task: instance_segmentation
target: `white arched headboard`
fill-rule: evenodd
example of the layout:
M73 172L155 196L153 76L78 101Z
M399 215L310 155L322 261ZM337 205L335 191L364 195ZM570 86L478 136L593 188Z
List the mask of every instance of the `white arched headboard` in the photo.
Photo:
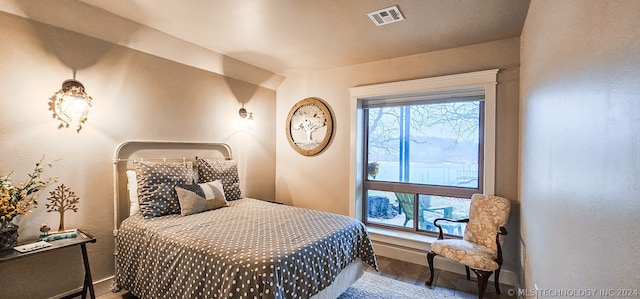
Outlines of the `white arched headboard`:
M133 169L133 165L134 161L148 160L153 161L191 161L195 162L195 157L203 157L211 159L232 159L232 151L229 145L225 143L211 142L181 141L128 140L122 143L116 147L113 160L114 196L114 236L116 236L121 222L129 216L129 198L127 188L127 184L126 169Z

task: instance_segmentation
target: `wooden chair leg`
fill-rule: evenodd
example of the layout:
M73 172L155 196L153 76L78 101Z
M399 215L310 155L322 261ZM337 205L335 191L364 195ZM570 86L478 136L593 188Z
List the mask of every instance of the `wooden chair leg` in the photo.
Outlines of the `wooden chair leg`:
M495 269L495 286L496 292L497 294L501 294L499 286L499 278L501 267L500 265L499 267L496 271Z
M466 276L467 280L470 280L470 268L467 266L465 266Z
M436 255L433 251L429 251L427 255L427 259L429 267L430 272L430 276L429 280L425 281L426 285L431 286L433 282L434 276L434 269L433 262L434 258Z
M483 297L484 292L486 288L489 277L493 274L493 271L484 271L480 270L472 269L476 275L478 279L478 285L479 289L478 294L478 299L482 299Z

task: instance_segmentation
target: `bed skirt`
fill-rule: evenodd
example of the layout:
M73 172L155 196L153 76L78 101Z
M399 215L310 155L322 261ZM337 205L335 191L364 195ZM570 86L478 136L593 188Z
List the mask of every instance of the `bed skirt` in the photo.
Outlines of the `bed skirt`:
M311 297L311 299L334 299L339 297L343 293L356 281L363 275L364 271L368 266L363 262L359 260L356 260L343 269L338 275L332 284L328 287Z

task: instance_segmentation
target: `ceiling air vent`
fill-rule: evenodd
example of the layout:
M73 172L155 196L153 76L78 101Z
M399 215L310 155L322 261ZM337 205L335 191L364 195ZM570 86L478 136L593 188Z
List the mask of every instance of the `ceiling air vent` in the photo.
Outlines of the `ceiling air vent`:
M369 18L378 26L386 25L392 23L404 20L404 16L401 13L397 6L393 6L384 9L369 13L368 14Z

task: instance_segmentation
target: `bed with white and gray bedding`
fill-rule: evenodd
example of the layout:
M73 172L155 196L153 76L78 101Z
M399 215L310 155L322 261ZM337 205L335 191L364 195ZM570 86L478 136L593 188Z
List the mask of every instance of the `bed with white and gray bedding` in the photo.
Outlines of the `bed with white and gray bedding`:
M141 299L153 298L315 298L330 293L336 296L337 277L345 277L345 281L353 282L361 275L364 264L377 268L375 256L370 239L363 223L350 217L319 211L277 204L252 198L241 198L237 184L237 166L232 162L219 162L204 159L194 163L201 189L193 181L190 162L146 162L143 168L136 164L137 190L140 212L130 213L116 228L116 283ZM181 197L176 211L175 198L158 200L157 193L178 190L183 187L204 198L212 193L205 190L210 187L215 191L217 185L202 182L216 179L224 185L219 191L227 195L226 203L207 206L196 200L196 209ZM116 165L114 170L117 180L120 167ZM347 271L357 264L359 271ZM116 150L116 161L124 161L129 159L119 158ZM206 171L223 172L212 175ZM189 207L189 213L184 213L184 207ZM163 175L158 178L158 169Z

